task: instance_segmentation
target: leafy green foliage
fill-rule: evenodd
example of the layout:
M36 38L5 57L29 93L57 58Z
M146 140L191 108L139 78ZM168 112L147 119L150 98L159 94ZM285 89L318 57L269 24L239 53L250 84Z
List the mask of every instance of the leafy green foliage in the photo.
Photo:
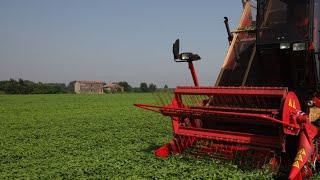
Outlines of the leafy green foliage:
M223 163L207 158L199 158L184 156L173 156L164 160L155 157L153 153L156 148L168 142L172 137L171 123L169 119L158 114L135 108L132 104L137 102L148 103L153 103L153 94L144 93L128 94L86 95L63 94L59 95L0 95L0 179L14 179L18 178L29 179L128 179L272 179L268 172L255 170L250 172L240 170L237 166Z
M149 90L147 83L143 82L141 83L140 84L140 88L141 92L148 92Z
M127 84L129 83L125 81L120 81L122 82L118 82L117 84L123 87L125 92L131 92L133 90L131 85Z
M149 91L150 92L155 92L157 90L157 86L155 84L151 83L151 85L150 83L148 87Z
M35 83L31 81L19 79L18 81L17 81L13 79L8 80L10 81L0 81L0 91L2 91L6 93L7 94L52 94L65 93L67 92L67 88L65 84L51 83Z
M157 90L157 86L154 84L153 83L149 84L149 87L147 83L143 82L141 83L140 84L140 92L155 92Z

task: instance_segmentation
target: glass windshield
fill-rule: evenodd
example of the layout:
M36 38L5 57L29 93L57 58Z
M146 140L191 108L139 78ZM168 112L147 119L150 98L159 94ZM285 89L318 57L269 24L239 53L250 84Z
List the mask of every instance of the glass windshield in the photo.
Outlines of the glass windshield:
M259 25L258 35L259 43L271 43L286 42L303 41L308 38L308 29L309 25L308 18L308 9L309 5L308 1L302 0L259 0L258 13L258 27Z

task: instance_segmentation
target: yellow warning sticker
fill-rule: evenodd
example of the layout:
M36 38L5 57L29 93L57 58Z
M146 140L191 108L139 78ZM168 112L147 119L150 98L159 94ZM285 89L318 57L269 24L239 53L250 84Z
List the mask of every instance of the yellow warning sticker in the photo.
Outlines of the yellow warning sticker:
M300 168L299 162L297 161L296 160L293 164L293 167Z
M300 150L299 150L295 159L295 161L292 166L298 168L300 168L300 163L298 162L303 162L303 157L306 156L306 152L305 148L300 148Z
M288 106L289 104L289 107L296 109L296 101L291 99L290 97L289 101Z
M292 107L292 99L290 97L289 102L289 107Z
M297 154L304 155L305 157L306 153L305 148L301 148L298 152Z
M301 154L298 154L295 159L295 161L301 161L302 163L303 159L303 158Z

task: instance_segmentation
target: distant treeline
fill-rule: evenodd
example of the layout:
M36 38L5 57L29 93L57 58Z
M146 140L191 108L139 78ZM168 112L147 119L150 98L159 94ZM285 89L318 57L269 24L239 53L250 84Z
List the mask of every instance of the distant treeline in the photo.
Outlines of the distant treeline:
M66 84L60 83L43 83L39 82L37 83L27 80L19 79L17 80L13 79L9 79L11 80L0 81L0 93L11 94L53 94L70 93L74 93L72 90L72 83L70 83L67 87ZM145 82L140 83L140 87L133 87L128 83L125 81L120 81L122 82L117 82L117 84L123 87L124 92L154 92L163 89L169 89L167 85L166 85L162 88L158 89L156 85L152 83L148 84Z
M124 87L124 91L127 92L154 92L158 90L156 85L152 83L148 84L145 82L140 83L140 86L138 87L133 87L126 82L127 81L121 81L123 82L118 82L117 84L123 87ZM168 87L166 84L164 88L168 88Z
M18 80L11 79L7 81L0 81L0 91L1 91L7 94L52 94L67 93L68 89L65 84L61 83L40 83L42 82L36 83L32 82L32 81L20 79Z

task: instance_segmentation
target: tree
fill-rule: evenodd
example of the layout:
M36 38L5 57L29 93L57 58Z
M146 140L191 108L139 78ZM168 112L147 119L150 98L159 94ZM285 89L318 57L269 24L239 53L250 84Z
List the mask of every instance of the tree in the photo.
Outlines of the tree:
M0 91L4 91L7 94L47 94L66 93L66 91L67 93L65 84L51 83L44 83L46 84L40 83L35 83L31 81L20 79L17 81L13 79L9 79L11 80L5 82L1 81L0 84Z
M71 92L74 93L74 86L76 81L72 81L68 83L70 84L67 85L67 92Z
M18 82L13 79L10 79L6 85L4 89L4 92L7 94L17 94L17 90Z
M131 92L132 90L132 86L131 86L125 81L120 81L122 82L118 82L117 84L123 87L125 92Z
M18 85L17 88L18 92L16 93L21 94L31 94L33 91L34 86L35 88L35 83L32 82L27 80L24 80L20 78L18 81Z
M5 91L6 86L8 85L9 81L0 81L0 91Z
M147 83L143 82L140 84L140 88L141 92L148 92L149 90Z
M149 91L150 92L155 92L157 88L155 84L151 83L151 85L150 83L148 89Z
M164 86L164 89L168 89L168 85L166 83Z
M141 91L140 87L134 87L133 89L133 93L134 92L140 93Z

